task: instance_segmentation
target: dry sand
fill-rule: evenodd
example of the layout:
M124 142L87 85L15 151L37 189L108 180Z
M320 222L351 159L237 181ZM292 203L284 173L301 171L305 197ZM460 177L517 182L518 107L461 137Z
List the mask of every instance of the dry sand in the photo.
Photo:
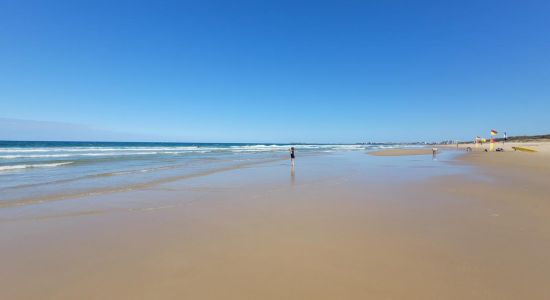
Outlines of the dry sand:
M515 142L507 142L505 143L501 142L497 142L494 144L494 148L502 148L506 152L512 152L514 151L512 147L527 147L535 150L540 153L547 155L550 155L550 141L546 140L541 140L537 141ZM476 145L472 143L462 143L457 146L456 144L448 145L437 145L441 148L454 149L464 150L469 147L473 152L484 151L485 149L490 150L490 143L485 143L482 145Z
M426 157L403 157L396 165L385 159L361 155L313 157L297 161L296 170L290 170L287 164L272 163L159 186L145 190L55 203L33 208L5 208L0 211L0 248L2 267L0 271L0 299L459 299L550 299L550 215L549 186L543 175L548 174L549 160L525 153L500 153L471 153L449 164Z

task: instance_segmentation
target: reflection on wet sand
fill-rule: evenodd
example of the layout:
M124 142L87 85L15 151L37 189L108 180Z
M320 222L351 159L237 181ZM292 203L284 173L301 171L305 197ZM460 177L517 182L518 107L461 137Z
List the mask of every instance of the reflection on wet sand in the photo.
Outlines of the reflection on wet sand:
M293 164L291 164L291 168L290 179L291 186L294 186L295 184L295 165Z

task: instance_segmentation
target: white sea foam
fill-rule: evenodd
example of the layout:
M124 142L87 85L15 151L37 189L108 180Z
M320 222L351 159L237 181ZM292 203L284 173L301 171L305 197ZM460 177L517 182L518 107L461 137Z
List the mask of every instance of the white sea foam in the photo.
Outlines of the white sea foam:
M0 148L0 159L39 159L56 158L79 157L104 157L121 156L144 155L171 155L226 152L243 153L287 151L288 148L295 147L298 151L302 150L321 151L329 150L334 151L346 151L363 150L398 147L398 145L384 145L334 144L284 145L260 144L258 145L242 145L220 146L204 146L146 147L122 147L118 148L108 147L69 147L47 148L36 148L32 149L22 148Z
M59 147L37 148L30 149L28 148L0 148L0 153L23 153L46 152L87 152L128 151L175 151L173 150L190 151L197 150L202 148L195 146L179 146L175 147L119 147L115 148L97 147Z
M142 155L149 155L160 154L164 153L155 151L153 152L108 152L86 153L73 153L51 154L26 154L4 155L0 155L0 159L8 159L29 158L53 158L76 157L86 157L91 156L89 157L104 156L119 156ZM180 153L185 153L184 151Z
M18 165L0 166L0 171L6 171L22 169L33 168L41 168L56 167L73 163L74 162L64 162L60 163L56 163L38 164L26 164Z

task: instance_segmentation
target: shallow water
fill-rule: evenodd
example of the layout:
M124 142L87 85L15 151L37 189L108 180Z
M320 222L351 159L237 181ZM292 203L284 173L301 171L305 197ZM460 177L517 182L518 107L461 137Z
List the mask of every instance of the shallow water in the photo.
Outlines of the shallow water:
M0 145L0 207L38 203L46 201L86 195L93 195L109 192L133 190L143 186L166 181L203 175L209 173L275 160L287 159L289 147L294 146L299 157L303 156L342 152L365 152L378 149L401 147L419 147L415 145L361 145L309 144L289 145L285 144L183 143L126 143L104 142L12 142L2 141Z
M284 152L237 154L230 159L220 155L209 160L201 159L189 160L186 164L163 166L149 172L136 172L129 170L119 170L119 174L107 175L103 172L45 183L34 183L12 188L4 188L0 205L0 221L70 215L78 215L84 213L136 210L177 206L189 201L189 195L179 192L213 192L232 193L236 191L268 190L291 187L299 188L314 185L350 184L355 185L394 185L397 189L404 183L420 182L430 177L458 174L476 174L467 166L458 166L451 163L458 153L452 151L443 152L434 159L431 155L401 156L382 157L368 155L368 150L326 152L316 151L301 151L293 168Z

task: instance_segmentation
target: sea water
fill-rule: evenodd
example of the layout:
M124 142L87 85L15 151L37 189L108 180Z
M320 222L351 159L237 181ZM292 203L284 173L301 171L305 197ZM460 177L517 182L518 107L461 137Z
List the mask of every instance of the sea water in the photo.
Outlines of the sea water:
M296 148L297 155L311 155L343 151L367 151L384 148L402 147L404 145L384 144L371 145L357 144L292 144L216 143L147 143L125 142L47 142L25 141L0 141L0 207L23 205L79 196L136 189L168 180L176 180L188 177L204 175L213 172L275 160L288 158L288 149L292 146Z

